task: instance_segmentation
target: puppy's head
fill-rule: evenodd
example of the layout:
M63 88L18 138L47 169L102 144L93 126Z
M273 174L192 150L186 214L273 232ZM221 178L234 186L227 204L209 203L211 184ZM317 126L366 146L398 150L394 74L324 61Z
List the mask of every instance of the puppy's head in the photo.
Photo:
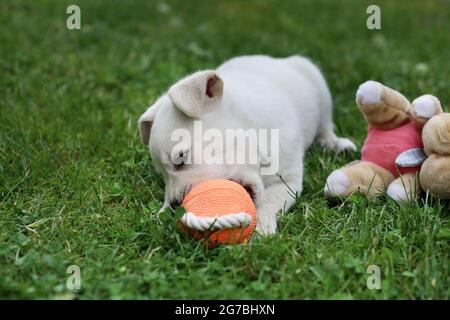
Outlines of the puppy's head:
M202 158L204 145L197 135L195 126L201 121L203 128L214 128L218 130L224 130L227 125L222 104L223 86L223 81L214 71L208 70L195 73L183 79L175 84L151 106L147 110L139 119L140 134L143 141L149 147L155 169L163 176L165 183L165 197L164 208L171 206L173 208L180 204L183 198L193 185L206 180L216 178L222 178L234 180L246 187L250 194L255 200L263 189L261 180L258 173L247 166L239 166L222 163L210 163ZM216 150L213 152L225 152L225 150Z

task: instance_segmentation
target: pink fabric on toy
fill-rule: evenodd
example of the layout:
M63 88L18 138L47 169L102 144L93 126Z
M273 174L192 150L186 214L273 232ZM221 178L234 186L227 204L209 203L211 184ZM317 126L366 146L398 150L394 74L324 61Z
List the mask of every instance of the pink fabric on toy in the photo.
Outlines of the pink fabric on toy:
M361 153L361 160L371 162L390 171L397 178L399 175L411 172L413 173L419 171L420 166L404 168L396 166L395 161L399 154L406 150L414 148L422 148L423 146L421 135L421 130L416 127L414 121L411 121L397 128L386 130L379 129L369 126L368 130L368 134L363 146Z

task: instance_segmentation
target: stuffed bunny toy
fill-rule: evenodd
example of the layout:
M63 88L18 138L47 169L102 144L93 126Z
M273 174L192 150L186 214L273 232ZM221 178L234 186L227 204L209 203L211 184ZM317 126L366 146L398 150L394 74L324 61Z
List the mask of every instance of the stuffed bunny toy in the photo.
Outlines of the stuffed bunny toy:
M428 157L423 163L420 172L420 184L423 190L427 191L442 199L450 199L450 113L444 113L440 108L430 108L430 112L424 116L431 118L425 124L423 128L422 136L425 152ZM435 111L435 115L430 116L432 111Z
M439 195L449 193L450 160L450 132L448 114L442 114L442 108L438 99L431 95L424 95L414 100L412 104L399 92L375 81L368 81L359 86L356 95L356 103L368 123L368 133L361 151L361 160L352 162L343 167L332 172L327 179L324 191L326 197L346 197L354 193L363 193L369 198L375 198L386 192L389 196L398 202L409 201L415 199L421 191L420 180L427 190L431 190ZM438 178L440 169L446 172L441 179ZM422 172L421 164L425 160ZM440 155L447 155L445 159ZM425 139L421 138L424 133Z

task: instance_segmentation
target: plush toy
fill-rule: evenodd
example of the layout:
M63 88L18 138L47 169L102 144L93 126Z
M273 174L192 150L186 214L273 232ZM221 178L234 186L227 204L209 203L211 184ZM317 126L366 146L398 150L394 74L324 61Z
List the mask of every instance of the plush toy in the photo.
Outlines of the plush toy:
M423 189L430 192L438 197L442 199L450 199L450 113L442 113L442 110L436 110L436 115L427 114L432 118L424 125L422 134L425 151L428 157L424 162L420 171L420 184Z
M345 197L356 192L362 193L371 198L377 197L386 191L388 195L398 202L412 200L420 193L419 172L422 163L428 155L434 154L426 162L422 171L421 178L429 190L434 190L434 186L443 193L448 192L448 178L450 174L450 164L435 154L449 154L449 132L444 138L440 132L450 129L444 124L448 116L440 116L435 120L427 122L434 115L443 113L439 100L431 95L424 95L413 101L412 105L401 93L375 81L367 81L360 86L356 94L356 103L368 123L368 133L361 151L361 159L332 172L328 178L324 189L325 197ZM435 167L438 160L442 169L446 166L447 177L432 187L436 172ZM426 155L423 151L422 127L427 123L424 135ZM432 147L427 150L427 145L439 145L437 149Z
M210 248L220 244L229 244L244 243L251 239L253 233L256 226L256 208L250 196L242 186L232 181L228 180L217 179L204 182L194 186L190 192L184 198L182 205L186 211L180 219L181 230L189 233L197 239L207 239Z

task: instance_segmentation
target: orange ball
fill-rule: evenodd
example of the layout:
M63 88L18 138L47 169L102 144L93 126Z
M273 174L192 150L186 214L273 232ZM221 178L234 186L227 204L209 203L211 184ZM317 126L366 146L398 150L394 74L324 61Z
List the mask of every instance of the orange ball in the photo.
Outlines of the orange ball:
M210 248L220 244L228 244L245 243L250 240L256 226L256 208L250 196L242 186L235 182L229 180L219 179L207 181L194 186L190 192L184 198L182 205L186 211L180 220L180 226L182 230L192 235L197 239L207 239Z

